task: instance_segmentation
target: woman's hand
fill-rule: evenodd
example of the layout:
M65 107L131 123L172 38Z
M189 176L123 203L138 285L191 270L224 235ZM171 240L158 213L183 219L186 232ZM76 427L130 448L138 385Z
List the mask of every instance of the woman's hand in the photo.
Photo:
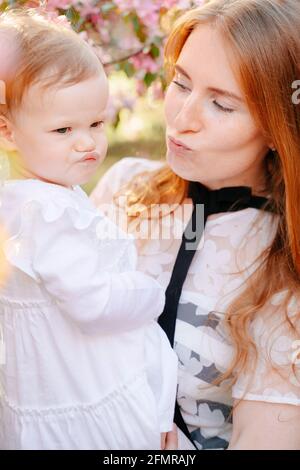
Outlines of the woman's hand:
M173 428L171 432L161 434L161 449L164 450L177 450L178 448L178 434L177 427L175 423L173 423Z

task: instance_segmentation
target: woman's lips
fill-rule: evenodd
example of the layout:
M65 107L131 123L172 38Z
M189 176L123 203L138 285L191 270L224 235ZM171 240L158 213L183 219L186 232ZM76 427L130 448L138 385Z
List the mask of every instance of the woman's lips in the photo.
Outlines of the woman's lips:
M170 136L168 136L168 149L177 154L185 154L192 151L192 149L191 149L180 141L177 140Z

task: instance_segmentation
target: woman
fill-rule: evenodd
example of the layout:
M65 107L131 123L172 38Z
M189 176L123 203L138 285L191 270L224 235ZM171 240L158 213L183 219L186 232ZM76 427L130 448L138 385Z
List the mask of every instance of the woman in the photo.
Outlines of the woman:
M109 170L91 196L98 206L114 201L115 213L126 215L132 226L139 227L140 269L151 274L167 286L177 257L175 267L167 293L167 310L175 310L177 316L174 346L180 361L177 399L182 418L181 427L199 449L216 448L243 449L300 449L300 377L298 352L300 335L299 297L300 281L300 107L293 103L293 84L300 75L300 5L298 0L214 0L183 15L173 29L166 45L166 63L170 81L165 101L165 112L167 128L167 165L140 159L125 159ZM178 236L178 227L184 225L198 202L210 207L213 200L218 201L213 210L203 213L207 220L200 244L186 263L187 252ZM171 204L169 212L158 215L142 209L158 203ZM182 277L183 265L187 270L179 300L174 295L174 277ZM146 218L151 224L151 237L143 236ZM126 203L121 202L119 196L127 196ZM142 212L142 219L134 216Z

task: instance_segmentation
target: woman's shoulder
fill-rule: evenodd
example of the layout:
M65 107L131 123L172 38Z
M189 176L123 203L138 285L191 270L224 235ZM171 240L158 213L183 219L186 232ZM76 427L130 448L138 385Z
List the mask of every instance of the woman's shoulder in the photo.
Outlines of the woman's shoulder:
M164 163L162 161L152 160L144 158L130 157L123 158L111 167L100 180L91 195L91 200L97 205L111 201L115 193L124 185L130 182L132 178L140 173L147 171L154 171L162 167Z

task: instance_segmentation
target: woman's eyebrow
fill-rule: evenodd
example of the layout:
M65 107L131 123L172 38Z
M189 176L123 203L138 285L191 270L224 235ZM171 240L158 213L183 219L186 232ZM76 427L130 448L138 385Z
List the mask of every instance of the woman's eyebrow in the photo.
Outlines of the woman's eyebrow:
M244 101L241 97L232 92L218 88L214 87L210 87L209 86L208 91L212 92L217 93L222 96L230 98L235 100L241 103L245 102ZM176 64L174 68L174 70L178 73L182 74L184 76L189 80L191 80L190 76L189 75L180 65Z
M175 71L183 75L190 80L191 80L190 76L188 74L180 65L176 64L174 68Z

